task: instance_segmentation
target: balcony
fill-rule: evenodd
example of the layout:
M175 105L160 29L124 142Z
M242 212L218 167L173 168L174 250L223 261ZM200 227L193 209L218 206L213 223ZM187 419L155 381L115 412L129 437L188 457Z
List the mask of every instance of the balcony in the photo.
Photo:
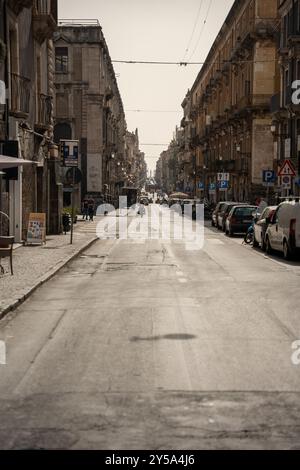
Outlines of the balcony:
M37 101L38 107L37 105L36 125L39 129L43 129L48 128L48 127L51 123L52 112L53 106L53 102L52 104L53 99L50 95L41 94L37 96Z
M35 38L41 43L47 39L50 39L57 27L57 2L53 0L35 0L33 11L33 29Z
M18 117L26 118L29 114L30 102L30 87L31 83L30 80L14 73L11 73L11 96L10 113Z
M17 15L21 12L23 8L29 8L33 6L33 0L9 0L8 3L9 8Z

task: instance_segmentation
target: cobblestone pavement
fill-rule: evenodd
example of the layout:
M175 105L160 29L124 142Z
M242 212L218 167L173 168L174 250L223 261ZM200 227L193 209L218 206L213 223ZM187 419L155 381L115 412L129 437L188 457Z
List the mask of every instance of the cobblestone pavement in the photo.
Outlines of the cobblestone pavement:
M92 242L96 237L96 226L99 218L92 221L79 221L75 227L73 245L70 245L70 234L64 235L47 236L46 246L22 246L14 250L13 255L13 261L14 275L11 277L8 259L3 259L2 264L5 270L5 274L0 276L0 318L7 310L11 306L20 301L38 284L47 278L61 267L65 262L78 253Z

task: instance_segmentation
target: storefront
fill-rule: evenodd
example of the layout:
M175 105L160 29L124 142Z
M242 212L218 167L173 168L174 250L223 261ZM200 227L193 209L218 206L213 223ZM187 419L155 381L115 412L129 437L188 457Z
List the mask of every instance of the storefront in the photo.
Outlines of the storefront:
M22 242L22 174L23 166L35 164L35 162L30 161L18 158L0 155L0 209L1 213L0 222L0 227L1 233L15 236L15 242Z

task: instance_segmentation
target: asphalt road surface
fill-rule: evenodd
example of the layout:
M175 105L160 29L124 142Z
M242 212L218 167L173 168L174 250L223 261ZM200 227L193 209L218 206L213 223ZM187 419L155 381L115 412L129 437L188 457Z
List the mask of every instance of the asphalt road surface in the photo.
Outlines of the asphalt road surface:
M241 238L230 239L207 225L205 229L205 245L201 251L189 251L181 241L153 240L100 240L40 289L16 311L0 323L0 338L6 342L8 364L0 366L0 449L300 449L300 367L292 363L292 343L300 338L300 262L285 262L281 257L268 257L258 250L242 245ZM138 219L132 215L130 224Z

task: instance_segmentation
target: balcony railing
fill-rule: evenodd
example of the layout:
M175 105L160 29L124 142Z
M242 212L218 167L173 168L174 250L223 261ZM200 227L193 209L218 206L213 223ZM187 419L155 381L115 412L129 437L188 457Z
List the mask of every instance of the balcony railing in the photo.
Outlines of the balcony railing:
M48 95L43 94L39 94L37 98L38 104L38 109L36 123L42 127L46 127L50 125L51 124L52 110L53 106L52 101L52 97Z
M47 39L50 39L57 27L57 2L52 0L35 0L33 11L33 26L34 34L38 41L42 42Z
M30 80L14 73L11 73L11 99L10 112L23 115L28 115L30 107Z

